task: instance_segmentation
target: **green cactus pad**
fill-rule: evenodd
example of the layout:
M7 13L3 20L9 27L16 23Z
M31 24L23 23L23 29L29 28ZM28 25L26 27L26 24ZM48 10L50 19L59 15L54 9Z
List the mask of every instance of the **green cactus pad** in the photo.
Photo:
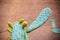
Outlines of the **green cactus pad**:
M55 33L60 34L60 29L53 29L51 30Z
M15 22L13 28L11 35L12 40L27 40L28 38L27 36L26 38L27 34L26 33L19 22Z
M60 29L56 28L55 21L53 18L51 22L52 28L52 32L59 34L60 34Z
M36 19L36 20L32 22L32 24L28 27L27 32L30 32L34 30L39 27L41 27L41 25L45 23L50 16L51 11L50 8L46 8L42 10L42 11Z

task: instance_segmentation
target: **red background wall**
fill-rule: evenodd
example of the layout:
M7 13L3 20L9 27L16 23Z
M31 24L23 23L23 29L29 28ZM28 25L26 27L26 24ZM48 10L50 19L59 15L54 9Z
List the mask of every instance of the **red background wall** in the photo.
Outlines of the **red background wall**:
M56 34L52 32L52 30L51 23L50 23L52 18L54 18L56 22L56 28L60 28L60 0L0 0L0 31L6 30L8 27L8 25L7 25L9 21L16 22L14 21L21 19L19 18L24 18L27 22L28 20L28 23L27 28L38 15L42 10L42 9L46 7L50 7L52 11L51 15L47 22L39 28L32 32L27 35L29 35L29 39L32 40L60 40L60 34ZM0 40L7 40L7 38L8 38L10 34L6 31L7 32L5 32L1 34L0 35Z

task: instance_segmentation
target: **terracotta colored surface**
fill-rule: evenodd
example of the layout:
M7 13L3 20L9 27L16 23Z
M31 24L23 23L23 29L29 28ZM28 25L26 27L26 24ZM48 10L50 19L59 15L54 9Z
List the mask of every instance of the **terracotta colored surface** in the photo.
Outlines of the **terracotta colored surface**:
M29 39L32 40L60 40L60 34L56 34L52 32L52 28L50 23L52 18L54 18L56 22L56 28L60 28L60 0L0 0L0 31L6 30L8 27L8 25L7 25L9 21L16 22L14 21L21 19L19 18L24 18L27 22L28 20L28 24L27 28L38 15L42 10L42 9L46 7L50 7L52 11L51 15L47 22L39 28L32 32L27 35L29 35ZM7 32L3 32L5 33L0 34L0 40L7 40L8 36L9 38L9 33Z

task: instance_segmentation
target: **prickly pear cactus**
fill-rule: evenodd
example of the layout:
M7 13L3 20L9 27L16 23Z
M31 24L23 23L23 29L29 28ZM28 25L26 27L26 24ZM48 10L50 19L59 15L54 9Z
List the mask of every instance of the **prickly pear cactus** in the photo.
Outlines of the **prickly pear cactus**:
M26 20L25 22L24 19L20 19L20 22L16 21L14 24L11 22L10 21L8 25L10 26L8 30L10 33L11 31L11 38L7 40L28 40L27 32L24 30L24 28L27 24Z
M42 11L36 19L36 20L32 22L32 24L26 30L24 28L27 25L27 22L22 19L20 19L20 21L16 21L14 24L12 22L9 23L9 27L8 30L11 33L11 39L10 40L29 40L27 34L28 33L36 29L42 25L43 24L47 21L47 19L49 18L51 11L50 8L46 8L42 10ZM9 40L9 39L8 40Z

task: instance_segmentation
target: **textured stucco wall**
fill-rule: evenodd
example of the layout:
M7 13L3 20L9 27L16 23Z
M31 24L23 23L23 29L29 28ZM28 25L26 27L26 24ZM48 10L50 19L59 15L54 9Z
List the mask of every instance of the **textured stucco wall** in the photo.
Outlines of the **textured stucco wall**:
M28 24L27 28L38 15L42 10L42 9L46 7L50 7L52 10L51 16L50 17L46 23L39 28L32 32L27 35L29 35L29 39L32 40L60 40L60 34L56 34L52 32L52 28L50 23L52 18L54 18L56 22L56 28L60 28L60 0L0 0L0 31L6 30L8 27L7 23L10 21L15 22L15 21L21 19L19 18L24 18L27 22L28 20ZM0 35L0 40L7 40L8 36L9 38L9 33L7 31L1 34Z

